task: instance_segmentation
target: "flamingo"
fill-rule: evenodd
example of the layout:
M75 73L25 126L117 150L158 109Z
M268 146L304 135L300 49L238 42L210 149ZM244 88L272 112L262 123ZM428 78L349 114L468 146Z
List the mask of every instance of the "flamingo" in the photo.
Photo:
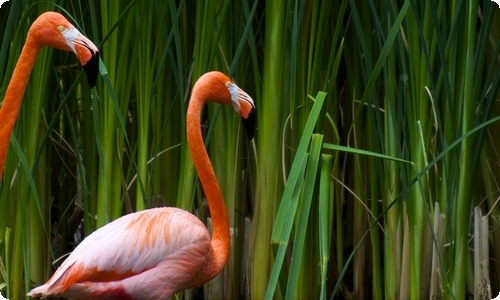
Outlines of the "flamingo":
M58 13L54 12L45 12L38 17L33 23L28 32L25 44L22 50L6 92L0 111L0 180L2 179L10 138L15 125L28 80L38 54L43 45L47 45L61 50L74 52L87 74L88 82L91 88L95 86L98 68L98 48L87 38L80 33L65 17Z
M253 139L255 123L255 107L252 98L235 84L228 76L213 70L201 76L194 85L187 113L187 139L192 159L206 196L213 225L212 240L206 226L194 215L181 209L170 207L155 208L129 214L117 219L92 233L79 244L45 284L32 290L28 296L43 297L54 295L78 299L167 299L177 292L199 286L209 281L221 272L228 258L230 246L229 220L219 185L202 139L200 119L203 105L207 101L231 105L242 119L248 139Z

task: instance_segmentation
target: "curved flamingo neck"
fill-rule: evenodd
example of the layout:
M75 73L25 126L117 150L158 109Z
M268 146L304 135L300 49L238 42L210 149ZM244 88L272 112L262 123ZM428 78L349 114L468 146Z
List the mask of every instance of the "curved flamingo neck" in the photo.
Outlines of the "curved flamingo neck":
M194 88L187 112L187 139L192 159L204 191L206 195L213 226L212 235L213 258L211 264L208 268L207 281L216 276L223 268L228 258L230 247L229 221L226 209L220 188L215 173L204 145L201 130L200 118L202 109L204 104L207 100L200 89Z
M0 109L0 118L1 122L0 127L0 181L3 176L3 172L6 160L7 152L10 142L10 138L16 122L19 112L25 91L30 75L36 60L37 55L41 47L28 33L27 39L23 48L6 91L5 96Z

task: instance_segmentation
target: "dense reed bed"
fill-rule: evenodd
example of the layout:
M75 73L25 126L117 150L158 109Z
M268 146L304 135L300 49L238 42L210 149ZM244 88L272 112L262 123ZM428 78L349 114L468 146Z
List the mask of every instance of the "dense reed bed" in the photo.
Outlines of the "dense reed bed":
M223 273L205 287L180 293L178 297L217 299L362 299L487 298L500 293L500 157L498 153L499 106L496 100L500 83L500 9L492 0L450 1L204 1L37 1L15 0L0 7L1 46L0 51L0 100L5 92L31 22L44 10L62 11L101 51L100 72L97 87L90 90L74 55L47 48L40 53L30 79L10 147L0 193L0 292L12 299L22 299L29 288L44 282L76 244L92 231L127 213L155 206L176 206L191 211L210 226L206 202L186 147L185 114L192 84L204 72L217 69L228 74L256 100L258 127L255 140L248 142L237 116L229 109L210 104L203 119L205 140L226 201L232 230L231 256Z

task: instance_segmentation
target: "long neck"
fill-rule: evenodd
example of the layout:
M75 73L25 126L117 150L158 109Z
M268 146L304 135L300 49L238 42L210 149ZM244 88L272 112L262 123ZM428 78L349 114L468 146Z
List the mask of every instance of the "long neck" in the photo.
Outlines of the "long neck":
M187 137L192 159L204 191L206 195L213 226L212 236L213 260L207 271L210 274L205 274L208 280L212 278L222 270L227 260L229 254L230 244L229 223L226 209L218 182L216 176L204 145L202 137L200 120L202 108L206 100L194 90L189 105L187 115Z
M3 176L3 171L10 142L10 138L16 122L24 94L30 74L35 62L40 46L28 35L26 42L23 48L9 84L6 91L4 100L0 109L0 181Z

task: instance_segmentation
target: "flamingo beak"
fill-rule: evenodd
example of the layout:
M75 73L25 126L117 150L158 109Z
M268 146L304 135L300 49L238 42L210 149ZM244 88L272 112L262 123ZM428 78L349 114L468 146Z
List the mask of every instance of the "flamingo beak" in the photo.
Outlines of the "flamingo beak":
M88 84L92 89L96 84L99 67L99 51L97 47L86 37L79 32L76 28L72 28L64 30L63 34L66 40L67 44L75 54L80 62L83 68L87 75Z
M235 84L229 81L226 85L231 95L232 105L233 107L240 116L247 136L249 140L253 139L255 133L256 119L256 112L254 102L252 98L244 91Z
M254 136L255 132L256 120L256 111L254 106L252 106L252 107L246 118L242 117L241 118L247 136L249 140L252 140Z
M92 52L92 54L89 60L84 64L81 65L86 73L89 86L92 88L96 85L99 67L99 53L97 50L96 52Z

